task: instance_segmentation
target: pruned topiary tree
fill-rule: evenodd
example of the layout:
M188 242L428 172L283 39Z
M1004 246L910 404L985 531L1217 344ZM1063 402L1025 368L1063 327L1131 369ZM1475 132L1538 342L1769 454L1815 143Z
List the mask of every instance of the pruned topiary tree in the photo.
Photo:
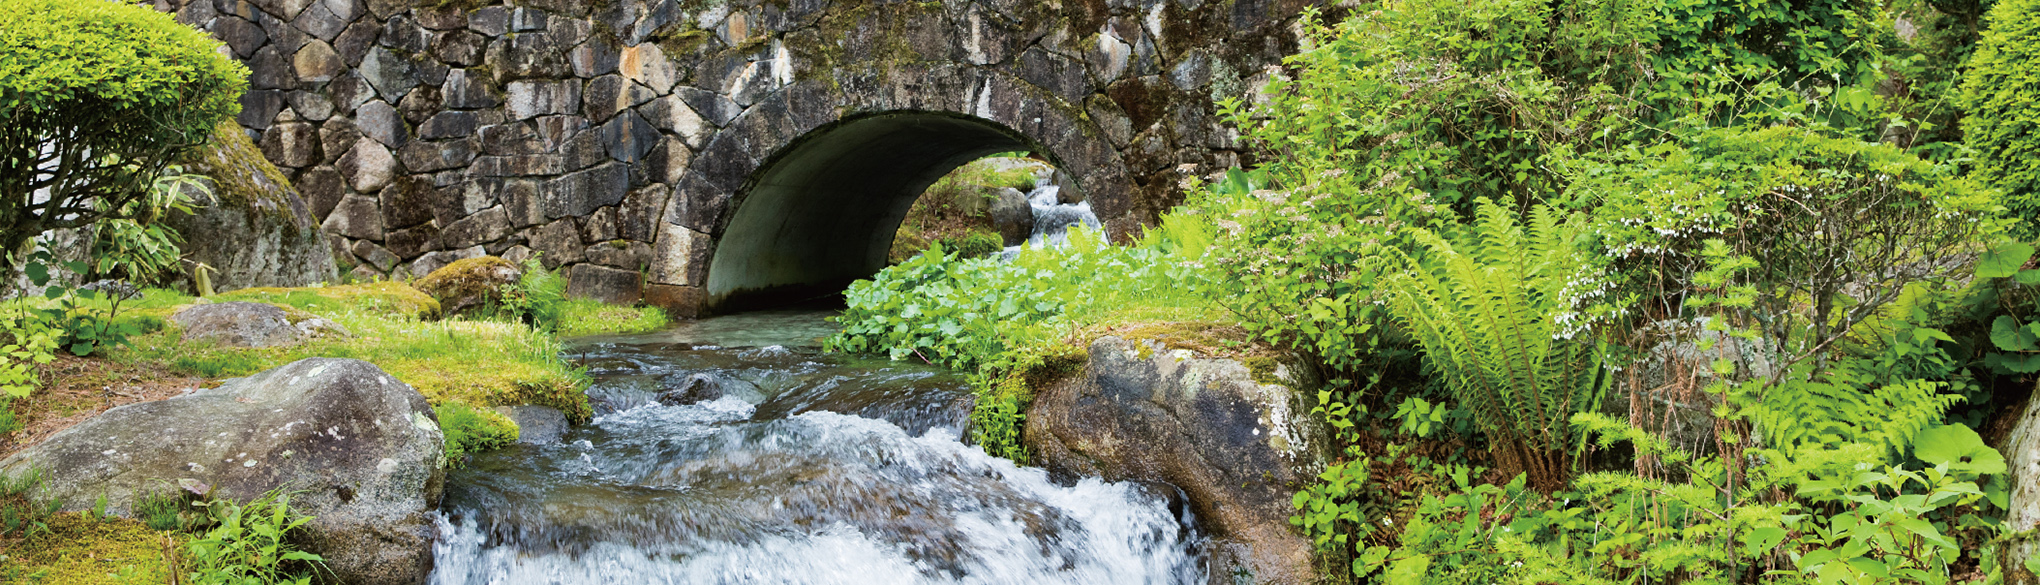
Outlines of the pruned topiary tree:
M176 157L208 140L218 123L239 113L238 99L246 89L247 69L218 52L219 43L201 32L175 22L170 16L140 5L100 0L0 0L0 253L11 259L33 238L49 230L79 227L104 218L124 218L152 212L147 200L153 183Z

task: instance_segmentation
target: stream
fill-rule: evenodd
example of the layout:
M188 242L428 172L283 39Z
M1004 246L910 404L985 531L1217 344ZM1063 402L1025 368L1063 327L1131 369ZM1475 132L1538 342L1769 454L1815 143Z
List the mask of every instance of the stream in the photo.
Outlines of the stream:
M774 312L737 315L686 323L654 334L577 340L568 354L588 367L595 419L570 430L558 444L516 446L480 454L448 476L432 579L433 585L675 584L1202 583L1204 570L1193 522L1172 486L1086 480L1057 484L1040 468L1021 468L958 440L969 413L970 392L963 378L939 368L819 353L815 340L833 331L824 312Z

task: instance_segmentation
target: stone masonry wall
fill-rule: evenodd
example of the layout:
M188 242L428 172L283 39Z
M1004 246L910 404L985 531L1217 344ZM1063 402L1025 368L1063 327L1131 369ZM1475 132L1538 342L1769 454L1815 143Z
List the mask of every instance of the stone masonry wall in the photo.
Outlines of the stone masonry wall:
M474 0L159 0L159 8L216 36L253 71L239 122L301 190L341 260L361 276L419 276L456 259L493 253L516 261L533 254L569 275L572 293L615 301L649 300L687 314L698 301L715 243L757 166L809 130L855 115L900 110L951 112L995 121L1043 145L1082 186L1114 235L1126 236L1181 199L1179 180L1238 162L1237 134L1216 122L1213 100L1250 95L1296 47L1295 16L1311 0L945 0L932 2L824 0L525 0L506 5Z

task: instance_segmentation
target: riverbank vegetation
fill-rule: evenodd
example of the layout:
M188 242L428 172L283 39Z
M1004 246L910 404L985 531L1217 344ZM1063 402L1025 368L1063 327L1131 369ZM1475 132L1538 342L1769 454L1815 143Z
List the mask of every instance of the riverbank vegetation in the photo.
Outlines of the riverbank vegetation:
M1468 3L1365 3L1338 21L1306 16L1304 49L1256 99L1221 105L1259 155L1253 168L1228 170L1137 241L1109 245L1089 235L1067 250L1030 250L1011 263L958 257L938 248L855 285L832 348L927 361L976 372L981 398L974 436L992 452L1024 457L1014 438L1027 390L1009 382L1045 356L1078 351L1087 335L1140 320L1222 321L1248 333L1246 340L1308 355L1330 382L1317 396L1343 454L1297 494L1295 524L1318 544L1323 570L1337 580L1400 583L1983 583L2027 575L2039 567L1997 553L2026 534L2010 525L2006 457L1995 450L2017 421L2040 369L2032 317L2040 271L2033 270L2031 187L2023 177L2034 155L2033 2L1808 4L1528 2L1485 0Z

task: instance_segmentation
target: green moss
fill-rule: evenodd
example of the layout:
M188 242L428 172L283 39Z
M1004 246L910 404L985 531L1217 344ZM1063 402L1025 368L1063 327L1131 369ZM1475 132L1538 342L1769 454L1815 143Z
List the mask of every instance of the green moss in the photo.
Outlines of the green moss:
M113 518L103 521L91 518L81 512L56 515L49 523L50 532L0 547L0 555L7 557L0 565L0 582L59 585L111 585L135 583L165 583L170 581L171 572L165 560L165 550L178 546L174 534L153 530L136 520Z
M1258 383L1272 385L1288 385L1277 374L1278 369L1281 365L1281 361L1273 357L1262 356L1246 358L1240 361L1248 368L1252 380Z
M499 270L522 271L516 264L495 256L483 256L458 260L434 271L414 284L415 288L433 297L443 304L458 299L484 298L484 305L493 305L501 300L502 294L498 287L502 285L495 276Z
M630 307L611 305L589 299L569 299L565 304L560 335L569 336L608 334L634 334L655 331L666 326L668 321L664 311L655 307Z
M519 429L514 422L493 410L479 409L455 402L442 405L436 409L440 426L444 434L446 462L449 467L463 466L468 454L505 447L515 443L519 437Z
M218 302L241 301L263 302L296 308L322 315L341 310L358 310L419 319L434 319L441 313L440 302L414 287L396 282L377 282L335 286L292 288L259 288L243 289L217 295L211 299Z
M284 194L294 190L286 175L265 157L237 123L230 119L220 123L207 146L192 150L181 162L187 173L200 174L212 179L214 196L222 207L242 210L253 225L261 214L289 214L292 209ZM296 221L280 221L286 228L286 237L295 238L298 234Z

